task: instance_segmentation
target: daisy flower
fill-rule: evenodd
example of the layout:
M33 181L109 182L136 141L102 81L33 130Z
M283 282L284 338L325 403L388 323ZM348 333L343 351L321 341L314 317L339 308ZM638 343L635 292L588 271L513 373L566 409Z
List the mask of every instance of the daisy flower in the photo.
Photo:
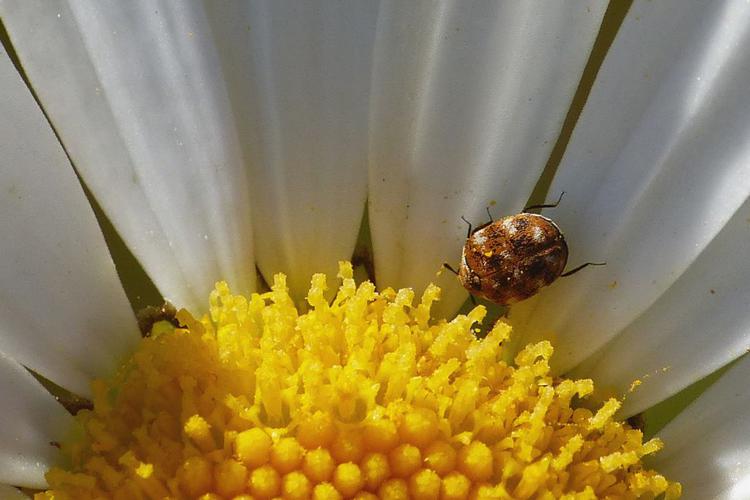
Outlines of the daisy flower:
M750 75L750 5L739 0L600 2L382 1L132 2L0 0L3 52L0 56L0 403L0 497L14 498L51 487L40 498L636 498L750 498L750 393L746 389L750 282L746 253L750 216L750 103L745 92ZM466 292L440 265L458 261L467 231L461 216L475 222L520 211L533 194L564 192L562 203L549 213L567 236L571 265L603 259L606 265L559 280L531 299L512 305L506 319L495 305L465 306ZM163 297L180 309L149 320L142 340L134 311ZM645 414L649 438L621 420ZM85 407L72 416L52 395Z

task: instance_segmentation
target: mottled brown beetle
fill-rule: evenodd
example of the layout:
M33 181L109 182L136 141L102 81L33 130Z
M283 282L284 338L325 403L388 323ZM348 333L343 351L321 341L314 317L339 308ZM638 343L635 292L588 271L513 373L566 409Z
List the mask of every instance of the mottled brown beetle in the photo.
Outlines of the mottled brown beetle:
M547 217L524 211L536 208L553 208L560 202L554 204L529 206L520 213L489 222L472 230L470 222L466 242L463 249L460 266L458 272L445 263L444 266L459 276L459 281L471 294L501 305L509 305L533 296L542 288L549 285L559 277L569 276L589 265L603 265L603 263L586 263L568 272L563 272L568 260L568 248L563 235L558 226Z

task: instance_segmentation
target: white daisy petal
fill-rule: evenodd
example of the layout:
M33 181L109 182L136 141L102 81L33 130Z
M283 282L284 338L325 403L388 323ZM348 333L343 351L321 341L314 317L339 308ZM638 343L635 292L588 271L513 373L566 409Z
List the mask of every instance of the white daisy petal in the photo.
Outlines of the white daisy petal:
M2 426L0 426L0 482L22 486L40 488L45 486L44 473L54 462L57 455L57 448L51 443L60 440L71 427L73 419L36 380L21 366L0 352L0 408L2 408ZM0 498L5 498L3 490L0 488Z
M377 18L378 2L305 2L272 0L242 3L207 3L228 85L231 93L245 156L251 167L253 179L252 202L257 239L256 246L258 266L268 281L279 271L286 272L293 295L300 297L307 291L311 274L317 272L336 273L338 260L351 258L361 221L367 194L367 125L372 45Z
M205 297L217 279L225 279L240 293L255 289L248 182L230 103L212 33L201 3L88 1L60 2L53 5L43 1L8 1L0 4L0 12L29 79L76 167L123 238L167 300L199 311L205 309Z
M743 500L750 496L750 419L747 415L750 399L747 382L750 377L750 358L744 357L662 430L659 435L665 443L664 449L654 456L653 464L659 471L671 479L682 482L686 499L703 499L714 498Z
M468 230L462 216L477 224L487 221L486 206L498 215L520 212L545 164L557 138L601 22L606 3L586 1L555 3L513 2L404 2L388 1L382 8L375 47L370 146L370 219L379 285L421 287L434 280L443 262L457 263ZM452 312L467 297L452 275L446 273L437 281L444 289L442 311Z
M557 334L556 364L562 371L575 365L617 334L646 309L677 280L728 221L750 193L750 101L746 97L747 82L750 77L750 61L746 48L750 42L750 4L738 2L709 2L672 0L661 2L635 1L603 64L551 190L567 192L560 207L551 212L565 233L571 250L569 262L572 267L584 261L607 261L607 266L588 269L570 278L559 280L537 300L519 306L513 314L519 322L528 317L530 336Z
M636 379L640 381L624 402L621 413L626 416L642 411L674 394L699 379L703 378L746 352L750 342L750 268L747 264L747 243L750 239L750 200L748 200L690 267L646 312L630 325L600 352L577 367L575 373L596 379L597 386L606 388L606 392L625 394Z
M16 488L15 487L3 484L0 484L0 499L5 500L28 500L28 497Z
M0 48L0 117L0 235L0 284L0 350L59 384L81 394L88 394L90 378L110 373L119 358L133 347L138 337L135 319L121 286L98 225L74 172L46 120L4 51Z

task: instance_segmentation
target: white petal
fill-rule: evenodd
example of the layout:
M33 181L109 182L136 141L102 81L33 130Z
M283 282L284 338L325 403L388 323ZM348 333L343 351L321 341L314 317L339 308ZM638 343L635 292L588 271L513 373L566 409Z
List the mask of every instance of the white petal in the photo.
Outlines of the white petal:
M79 1L50 4L43 1L2 2L0 13L31 82L79 172L127 244L167 299L198 311L206 309L206 297L216 280L226 279L237 292L253 291L255 274L252 247L248 181L230 102L211 30L201 3Z
M372 46L377 18L377 2L304 2L272 0L242 3L207 3L232 99L245 157L251 166L253 211L258 265L268 281L278 271L289 272L289 286L297 298L308 290L311 273L317 272L336 273L338 260L351 258L365 205L367 180L367 126Z
M61 147L33 98L3 50L0 54L0 151L0 302L0 350L57 383L80 394L89 394L89 379L112 372L121 357L130 351L138 338L135 319L120 284L100 230L82 189Z
M8 485L0 484L0 499L5 500L28 500L28 497L16 488Z
M0 412L2 424L0 428L0 482L21 486L39 488L45 486L44 474L50 465L54 464L57 454L57 448L50 443L60 441L72 427L72 418L36 380L21 366L0 352ZM0 498L5 498L2 490L0 490Z
M512 317L530 317L528 327L532 337L557 335L555 363L562 371L576 364L626 327L680 277L746 199L750 190L750 101L746 98L750 69L747 47L750 42L750 4L738 2L671 1L634 3L603 64L551 190L567 192L560 207L551 213L569 240L571 267L585 261L607 261L606 267L590 268L570 278L559 280L537 300L518 307Z
M600 352L575 369L576 374L593 378L598 386L606 388L606 392L625 394L633 381L639 379L642 383L628 395L620 412L627 416L642 411L674 394L747 352L750 340L750 268L747 264L747 243L750 239L750 200L748 200L690 267L646 312L630 325Z
M750 393L747 382L750 378L750 358L745 357L736 364L660 432L660 436L665 443L665 448L654 457L654 466L669 478L682 482L686 500L716 498L743 500L750 497L750 419L747 412L750 407Z
M370 176L370 218L379 285L423 287L433 281L443 262L457 263L468 230L461 215L476 224L486 222L488 205L497 216L521 211L555 143L598 30L606 3L586 1L559 3L509 2L387 2L382 7L375 50L371 107ZM444 289L442 312L451 313L467 297L452 275L446 273L437 281Z

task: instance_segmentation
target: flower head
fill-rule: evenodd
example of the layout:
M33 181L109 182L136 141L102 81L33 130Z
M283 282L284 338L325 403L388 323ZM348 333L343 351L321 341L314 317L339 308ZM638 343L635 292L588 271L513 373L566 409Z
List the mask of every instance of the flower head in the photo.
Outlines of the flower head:
M325 299L326 276L314 275L307 299L310 309L302 314L289 298L285 275L276 275L271 292L245 297L231 294L226 283L220 282L211 294L209 314L199 321L183 310L176 315L181 327L159 322L129 362L110 383L97 382L93 410L78 414L84 438L64 445L71 463L69 473L56 468L46 474L52 490L38 498L124 498L136 495L193 498L213 493L227 499L248 493L255 498L369 498L459 499L468 498L566 498L679 496L679 486L641 465L641 458L662 448L658 438L644 443L642 432L612 419L620 403L611 399L595 412L571 404L593 393L593 381L554 378L550 373L551 344L545 341L525 347L510 365L503 361L502 349L510 334L510 326L500 320L482 340L474 335L485 314L483 305L450 321L432 321L429 309L439 297L439 288L430 285L417 304L411 289L377 291L369 281L356 286L350 263L340 263L341 284L332 303Z
M292 303L303 300L313 271L335 275L337 262L368 254L369 276L380 290L412 287L420 297L433 280L443 292L431 309L434 317L452 319L467 296L453 277L434 275L443 262L457 263L466 234L461 215L474 223L484 223L487 206L496 217L515 214L531 199L568 194L552 215L569 243L571 267L590 260L608 265L555 282L533 298L510 307L514 335L502 347L506 365L526 345L555 345L550 360L553 390L558 376L597 381L585 405L615 410L610 395L623 401L615 419L645 413L647 439L656 432L665 449L646 460L695 497L748 497L750 481L748 361L750 273L746 255L750 194L750 101L746 97L750 71L750 6L742 1L526 2L290 2L141 2L0 0L0 41L10 57L0 56L0 445L0 495L19 494L8 485L47 488L44 473L58 459L58 444L73 419L28 372L98 403L93 415L113 402L91 380L107 379L140 343L134 310L168 300L201 318L216 280L226 280L233 292L250 298L279 272L285 273ZM277 444L267 428L287 422L290 396L275 375L291 370L279 350L257 367L263 377L251 380L268 397L258 428ZM321 413L341 399L339 417L360 414L361 372L349 370L316 396ZM219 442L210 417L196 410L165 436L183 435L195 449ZM163 462L124 452L116 463L143 478L154 478ZM308 470L279 472L270 461L257 468L259 481L272 487L277 473L302 489ZM634 457L626 452L598 464L616 469ZM162 323L152 335L165 341L180 332ZM220 470L226 478L238 477L240 460ZM325 464L324 453L311 453L294 434L306 457ZM299 449L286 440L280 453L292 460ZM348 481L357 477L353 462L338 473ZM335 482L322 480L322 494L334 494ZM427 472L414 481L426 487L435 482ZM368 244L353 253L360 229ZM103 429L88 428L112 446Z

